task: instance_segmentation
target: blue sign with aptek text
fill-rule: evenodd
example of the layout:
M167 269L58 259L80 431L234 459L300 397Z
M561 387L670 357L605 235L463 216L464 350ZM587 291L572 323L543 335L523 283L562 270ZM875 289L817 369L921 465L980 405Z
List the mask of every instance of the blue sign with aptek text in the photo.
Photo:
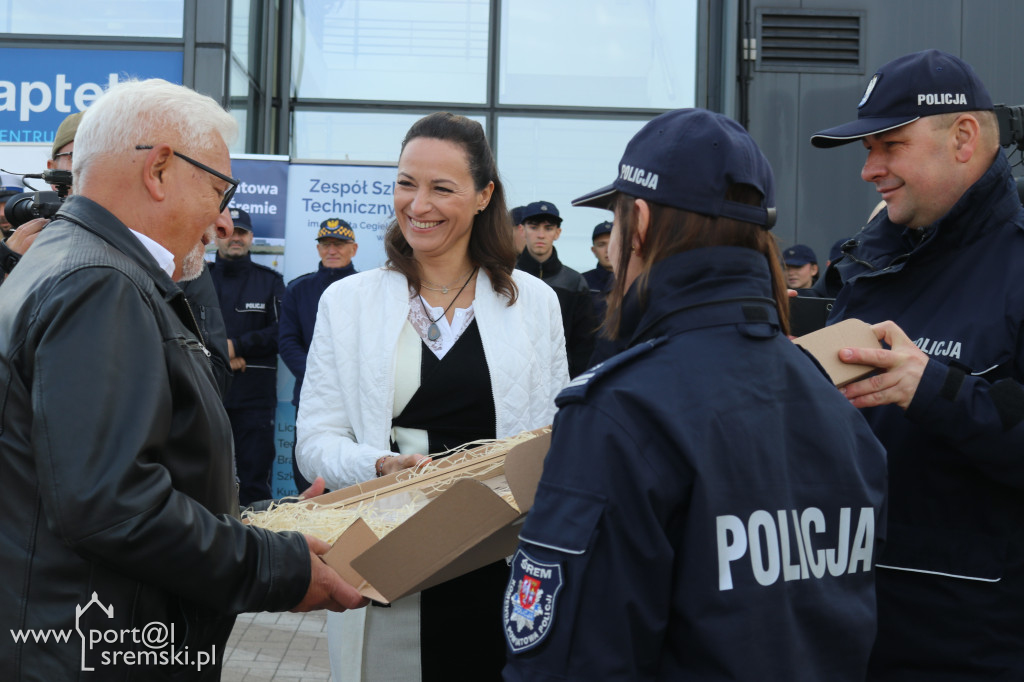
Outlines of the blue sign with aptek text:
M68 114L86 109L110 84L129 78L161 78L180 85L183 72L183 55L182 51L0 48L0 109L0 142L28 143L33 142L52 143L57 127Z

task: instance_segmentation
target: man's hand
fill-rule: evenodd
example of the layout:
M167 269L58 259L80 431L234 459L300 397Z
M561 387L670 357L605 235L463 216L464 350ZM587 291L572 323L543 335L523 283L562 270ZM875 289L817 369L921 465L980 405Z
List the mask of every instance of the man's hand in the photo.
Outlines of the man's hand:
M298 605L291 609L292 612L304 612L323 609L339 612L366 606L370 601L362 596L321 560L320 556L332 548L329 544L311 535L304 535L310 550L311 570L311 579L306 595Z
M246 368L246 362L244 358L238 357L232 357L229 361L230 369L234 372L244 372Z
M840 360L847 363L870 365L886 371L848 385L839 390L857 408L896 404L906 410L913 399L929 359L894 322L888 321L871 326L877 337L891 349L842 348L839 353Z
M50 221L46 218L38 218L26 222L20 226L9 236L5 242L8 247L13 251L19 254L24 255L41 231Z

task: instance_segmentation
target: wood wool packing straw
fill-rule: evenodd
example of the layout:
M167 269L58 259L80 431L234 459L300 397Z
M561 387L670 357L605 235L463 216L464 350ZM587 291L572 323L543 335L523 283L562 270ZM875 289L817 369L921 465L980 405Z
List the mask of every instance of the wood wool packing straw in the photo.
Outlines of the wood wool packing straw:
M543 429L521 433L505 439L474 441L435 456L435 460L414 469L406 469L382 478L380 482L391 480L382 486L378 483L372 489L335 502L321 503L290 497L274 503L265 511L246 510L242 519L247 523L273 531L296 531L312 535L333 544L356 519L362 519L378 537L382 538L459 480L470 478L478 480L490 488L513 508L518 509L504 474L504 457L512 448L551 430Z

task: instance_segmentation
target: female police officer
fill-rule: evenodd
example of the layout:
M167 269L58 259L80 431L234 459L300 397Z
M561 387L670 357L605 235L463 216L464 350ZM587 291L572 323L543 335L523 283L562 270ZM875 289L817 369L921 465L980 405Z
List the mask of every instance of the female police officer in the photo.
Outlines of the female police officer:
M669 112L651 121L627 145L616 182L573 203L614 210L610 251L616 274L605 329L627 349L579 378L560 394L552 442L534 505L522 530L502 608L509 653L506 680L643 680L652 679L863 680L875 629L872 557L884 531L885 453L855 409L836 391L816 365L786 337L785 282L771 233L772 169L741 126L718 114L692 109Z

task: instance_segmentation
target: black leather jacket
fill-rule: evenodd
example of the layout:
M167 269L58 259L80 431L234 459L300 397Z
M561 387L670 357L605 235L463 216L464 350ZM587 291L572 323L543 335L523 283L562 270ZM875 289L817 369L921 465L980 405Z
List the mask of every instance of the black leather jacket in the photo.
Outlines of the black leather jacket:
M223 648L237 612L291 609L303 598L310 576L309 554L301 534L275 534L240 524L231 458L231 430L196 323L182 293L128 229L100 205L76 194L67 201L6 282L0 301L0 467L4 489L0 499L0 676L5 679L78 680L83 662L104 679L218 679ZM163 665L110 666L110 652L163 653ZM12 631L71 631L68 642L12 642ZM162 647L146 646L139 636L151 622L174 628ZM87 632L127 632L104 644L88 646L89 634L78 635ZM215 646L215 663L198 672L190 660Z

